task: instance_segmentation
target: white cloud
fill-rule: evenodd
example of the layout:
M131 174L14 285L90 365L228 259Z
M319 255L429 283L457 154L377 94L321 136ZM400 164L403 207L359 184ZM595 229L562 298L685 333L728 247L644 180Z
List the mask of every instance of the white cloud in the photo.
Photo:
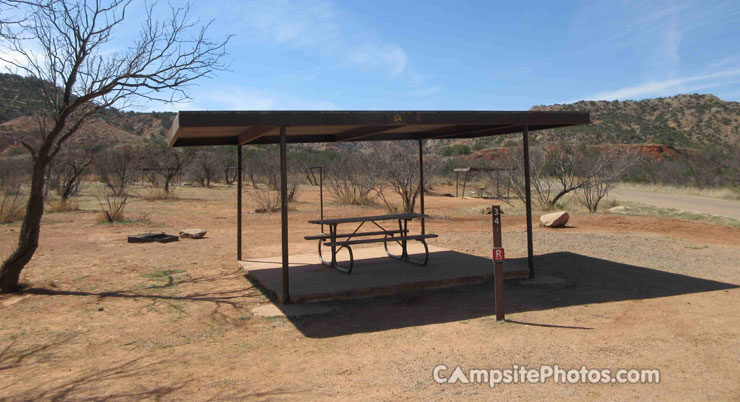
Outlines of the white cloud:
M368 69L386 69L392 77L400 76L406 69L409 62L408 56L404 50L395 44L368 44L354 50L347 56L347 62L356 66Z
M193 98L198 100L191 102L182 102L173 106L173 110L335 110L339 109L337 105L328 101L308 99L294 96L289 94L265 91L265 90L228 87L228 88L210 87L206 90L200 90L193 94Z
M598 93L585 99L590 100L634 99L651 95L653 96L670 95L686 90L685 84L699 84L697 88L708 87L714 87L728 84L734 82L734 78L740 77L740 68L715 72L698 74L693 76L656 81L651 81L610 91Z
M248 25L255 29L258 33L277 43L297 46L312 47L334 42L341 32L336 10L330 1L286 0L253 0L239 4L238 10L250 10L244 18Z
M385 71L392 77L399 77L405 74L416 75L410 67L410 60L407 53L400 45L380 39L371 29L357 26L342 14L334 2L327 0L252 0L245 3L239 3L238 10L251 10L243 19L252 30L248 34L286 46L298 47L318 52L335 60L343 67L351 66L366 70L376 70Z

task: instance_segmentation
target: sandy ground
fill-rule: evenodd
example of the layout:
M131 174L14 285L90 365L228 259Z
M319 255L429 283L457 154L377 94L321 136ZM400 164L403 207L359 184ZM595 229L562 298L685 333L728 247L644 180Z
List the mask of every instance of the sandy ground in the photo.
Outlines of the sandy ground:
M151 212L150 221L111 225L95 223L94 202L82 200L83 211L45 215L40 248L21 279L30 286L21 294L0 296L0 400L112 400L351 399L493 399L740 400L740 229L674 219L574 213L569 228L558 230L536 228L534 236L538 277L552 280L507 282L507 323L491 319L491 283L366 300L325 302L327 313L297 317L264 317L253 313L270 302L236 269L234 187L219 186L212 189L181 188L179 201L133 201L127 211L132 218ZM494 369L552 364L565 368L659 368L660 384L500 384L492 388L483 384L435 384L431 372L439 363L451 367ZM490 249L490 217L479 213L490 201L428 196L428 230L441 235L430 244L486 257ZM270 256L280 254L279 214L245 214L245 257ZM304 188L290 208L290 252L311 253L316 245L301 238L317 229L305 221L317 217L317 191ZM163 244L126 244L125 235L147 231L175 232L188 226L209 230L206 239ZM504 243L509 258L525 257L524 217L510 213L504 216ZM0 255L8 255L16 240L18 225L0 225ZM384 212L381 208L329 206L326 215L335 217Z
M672 208L691 212L722 216L734 219L740 220L740 201L734 200L729 200L689 195L661 193L652 192L629 189L615 189L610 195L621 200L647 204L665 208Z

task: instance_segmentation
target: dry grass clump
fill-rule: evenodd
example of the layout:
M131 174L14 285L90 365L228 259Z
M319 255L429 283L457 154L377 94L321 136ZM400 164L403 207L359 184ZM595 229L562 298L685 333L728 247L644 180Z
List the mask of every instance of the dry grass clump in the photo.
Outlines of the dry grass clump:
M112 223L124 221L124 212L128 199L128 195L126 194L117 195L107 191L97 197L101 210L96 221L99 223Z
M256 190L248 192L249 197L257 203L258 207L255 211L257 213L267 213L276 212L281 209L281 204L280 193L277 191L269 189L256 189Z
M72 202L68 200L60 200L54 201L48 203L46 207L46 211L52 213L58 212L62 212L79 211L80 209L79 204L75 202Z
M160 187L152 187L146 189L146 193L141 197L145 200L149 201L164 200L173 201L180 200L174 190L166 191Z
M22 219L24 216L24 203L25 197L19 186L15 187L8 186L0 187L0 223L10 223Z

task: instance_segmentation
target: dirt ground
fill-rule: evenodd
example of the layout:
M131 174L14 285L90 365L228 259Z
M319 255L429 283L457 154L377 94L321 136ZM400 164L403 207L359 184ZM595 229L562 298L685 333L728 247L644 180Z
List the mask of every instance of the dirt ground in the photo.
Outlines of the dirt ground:
M252 311L271 302L246 280L236 264L235 187L219 186L212 189L181 188L178 201L132 200L126 214L137 221L112 225L97 223L94 200L82 198L80 211L45 215L40 248L21 278L29 287L21 294L0 296L0 400L113 400L352 399L487 399L734 400L740 398L740 229L665 218L574 213L568 228L557 230L536 227L534 237L538 278L556 279L542 282L507 281L507 320L503 324L492 319L491 283L364 300L327 302L328 313L287 318L259 316ZM563 368L653 368L661 370L660 384L498 384L436 384L431 373L437 364L468 369L501 369L556 364ZM479 212L492 201L427 196L428 231L441 235L430 244L483 256L490 253L490 217ZM280 254L280 214L245 214L245 258ZM290 208L290 252L311 253L316 245L302 238L318 229L305 221L318 216L318 192L304 187ZM175 233L190 226L207 229L207 238L164 244L126 244L126 235L148 231ZM504 244L509 259L526 256L525 219L520 213L504 215ZM385 212L379 207L349 207L328 203L326 215L333 217ZM18 224L0 225L0 258L10 253L17 239ZM255 208L250 198L245 196L247 210Z

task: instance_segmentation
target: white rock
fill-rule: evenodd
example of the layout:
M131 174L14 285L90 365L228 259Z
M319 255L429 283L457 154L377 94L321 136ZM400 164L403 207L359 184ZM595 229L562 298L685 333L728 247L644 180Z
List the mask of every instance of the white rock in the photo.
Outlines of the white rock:
M565 210L560 212L556 212L543 215L539 218L543 226L548 227L554 228L561 227L565 226L569 219L569 214Z
M204 237L207 232L205 230L197 228L192 228L190 229L184 229L179 232L179 234L180 238L184 238L199 239Z

